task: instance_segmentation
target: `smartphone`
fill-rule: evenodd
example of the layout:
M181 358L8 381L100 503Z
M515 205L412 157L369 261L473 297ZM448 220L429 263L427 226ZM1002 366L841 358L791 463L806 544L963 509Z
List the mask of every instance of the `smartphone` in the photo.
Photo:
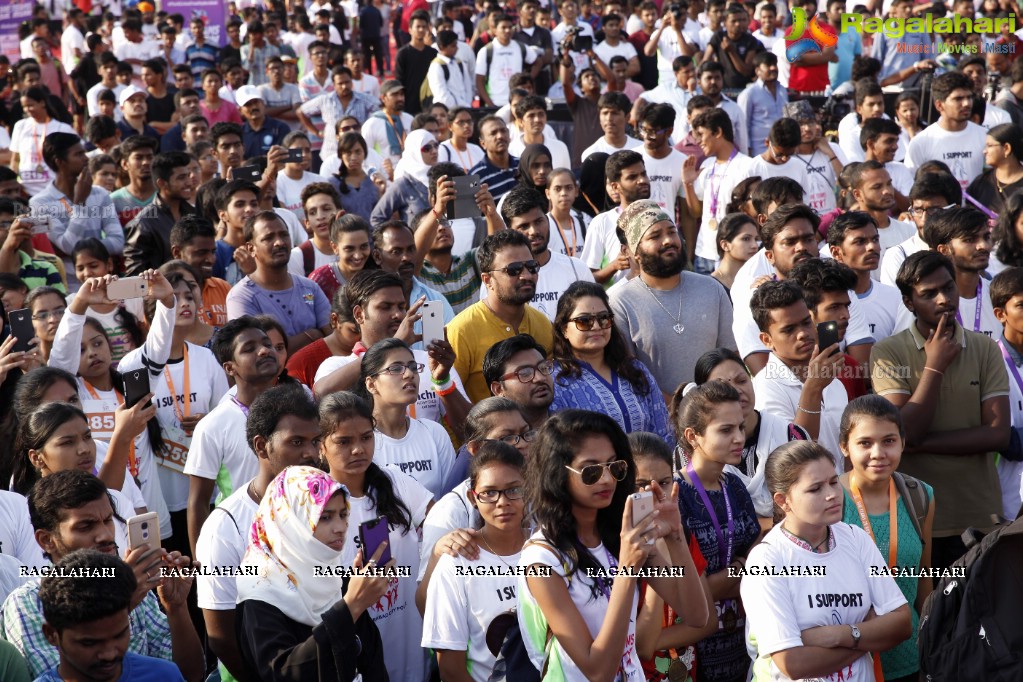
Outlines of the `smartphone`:
M818 348L822 350L834 344L839 343L840 337L838 323L834 321L822 322L817 324L818 344ZM836 348L836 353L839 352Z
M431 300L424 303L420 309L422 316L422 328L423 346L426 347L436 340L445 341L444 325L444 317L443 302Z
M33 235L46 234L49 232L51 225L51 218L48 216L21 216L20 219L22 222L30 224L33 227L31 231Z
M110 282L107 286L107 297L112 300L122 300L139 298L143 298L146 294L148 290L148 284L142 277L126 277Z
M480 176L475 175L452 177L455 186L456 192L456 198L447 205L447 218L451 220L457 219L482 217L482 214L476 202L475 197L481 186Z
M128 543L130 549L141 547L147 547L151 549L159 549L161 545L158 517L156 511L130 517L127 521Z
M576 52L587 52L593 49L593 37L585 35L578 35L574 37L572 45L572 50Z
M304 159L304 155L303 148L300 147L296 148L288 148L288 156L286 160L288 162L294 162L301 163Z
M144 397L150 393L150 385L148 371L145 369L137 369L126 372L121 375L124 387L125 408L130 408L137 404Z
M653 491L645 491L631 494L632 504L632 522L634 526L638 524L654 511L653 495ZM647 544L653 544L655 541L654 537L647 540Z
M31 348L29 343L36 335L32 322L30 309L18 309L10 311L9 316L11 335L16 337L17 341L13 349L14 352L28 352Z
M363 565L373 558L381 544L389 541L389 525L386 517L381 517L360 523L359 531L363 553ZM377 563L377 567L382 566L391 560L391 548L388 544Z
M257 164L239 167L234 169L232 176L234 179L251 181L255 182L261 180L262 176L262 172Z

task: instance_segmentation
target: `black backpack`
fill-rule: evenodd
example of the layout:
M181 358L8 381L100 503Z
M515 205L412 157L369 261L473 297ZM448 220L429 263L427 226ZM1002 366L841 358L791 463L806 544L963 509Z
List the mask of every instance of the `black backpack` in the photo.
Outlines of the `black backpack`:
M968 530L963 536L970 550L951 565L965 570L965 577L945 577L939 580L924 605L919 624L919 651L921 672L928 681L976 680L986 682L1017 682L1023 678L1023 514L1011 524L999 527L978 542Z

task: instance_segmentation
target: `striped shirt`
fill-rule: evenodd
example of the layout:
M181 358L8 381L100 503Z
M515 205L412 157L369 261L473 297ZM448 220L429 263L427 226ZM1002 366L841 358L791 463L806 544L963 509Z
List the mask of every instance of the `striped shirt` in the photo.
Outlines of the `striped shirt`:
M516 175L519 159L509 155L509 165L507 169L502 169L492 164L487 155L470 171L470 175L479 175L481 183L486 183L491 194L496 202L505 194L511 190L517 183Z
M476 254L479 249L474 249L461 256L453 256L450 272L444 274L438 270L427 261L423 265L419 275L420 279L444 296L450 304L456 315L474 303L478 298L481 281L480 275L476 266Z
M19 250L17 254L20 260L18 272L18 276L30 290L42 286L52 286L66 294L66 288L56 267L52 262L39 258L34 258L27 253Z

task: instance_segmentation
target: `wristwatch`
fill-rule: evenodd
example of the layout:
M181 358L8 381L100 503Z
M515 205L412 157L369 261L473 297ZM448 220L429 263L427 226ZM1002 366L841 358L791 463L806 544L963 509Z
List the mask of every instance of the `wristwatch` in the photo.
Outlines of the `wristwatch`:
M861 634L859 628L854 624L850 624L851 632L852 632L853 644L852 648L857 649L861 638Z

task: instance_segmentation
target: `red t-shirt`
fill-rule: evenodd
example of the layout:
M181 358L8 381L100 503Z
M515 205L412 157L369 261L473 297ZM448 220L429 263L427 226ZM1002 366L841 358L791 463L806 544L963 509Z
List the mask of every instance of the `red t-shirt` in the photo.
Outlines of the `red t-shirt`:
M331 357L332 353L323 339L318 339L299 350L288 359L286 366L287 374L312 389L315 375L320 366L327 358Z
M848 354L844 354L845 362L845 367L839 379L846 390L850 402L857 398L868 394L863 368L858 361Z

